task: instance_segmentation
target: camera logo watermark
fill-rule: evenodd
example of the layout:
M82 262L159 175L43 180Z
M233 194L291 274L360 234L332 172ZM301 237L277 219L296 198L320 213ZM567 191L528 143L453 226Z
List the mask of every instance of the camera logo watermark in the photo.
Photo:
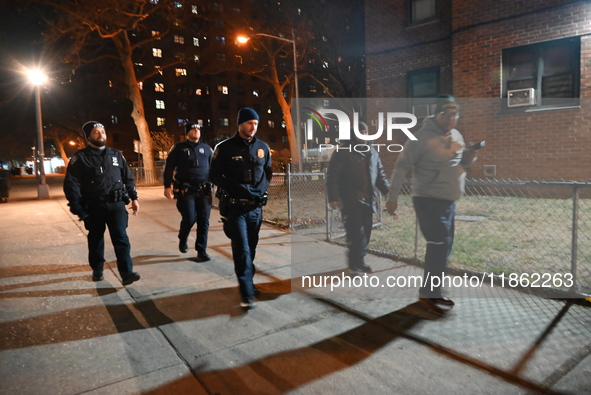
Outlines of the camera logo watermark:
M302 107L307 111L306 114L309 117L306 122L306 140L314 140L314 128L315 124L322 132L329 132L330 127L327 118L337 121L338 129L338 141L351 141L355 140L362 143L347 145L338 145L326 143L319 143L318 147L320 151L333 149L363 152L369 151L373 147L379 151L382 147L387 149L390 152L399 152L403 150L402 144L383 144L371 143L381 138L385 133L387 141L392 141L394 133L399 131L403 133L411 140L416 141L417 139L410 130L412 128L417 125L417 119L414 114L405 112L385 111L377 112L377 119L371 122L375 127L375 133L371 133L363 134L359 129L359 112L354 111L352 121L347 113L341 110L330 108L322 108L316 110L310 107ZM351 139L353 134L356 139Z

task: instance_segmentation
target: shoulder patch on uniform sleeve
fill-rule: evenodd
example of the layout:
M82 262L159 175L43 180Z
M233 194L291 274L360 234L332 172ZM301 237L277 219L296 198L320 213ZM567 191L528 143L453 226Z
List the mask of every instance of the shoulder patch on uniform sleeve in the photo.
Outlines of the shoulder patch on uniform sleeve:
M263 149L259 149L258 148L257 153L258 158L264 158L265 154L265 153Z
M78 160L78 156L77 155L73 155L75 156L72 156L69 163L72 165Z

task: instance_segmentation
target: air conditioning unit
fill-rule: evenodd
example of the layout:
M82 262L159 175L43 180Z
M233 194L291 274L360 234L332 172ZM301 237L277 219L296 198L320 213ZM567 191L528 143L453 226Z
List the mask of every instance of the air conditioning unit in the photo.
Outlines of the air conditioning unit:
M535 95L535 88L525 88L527 89L510 90L507 97L508 101L507 107L514 107L531 106L536 104Z

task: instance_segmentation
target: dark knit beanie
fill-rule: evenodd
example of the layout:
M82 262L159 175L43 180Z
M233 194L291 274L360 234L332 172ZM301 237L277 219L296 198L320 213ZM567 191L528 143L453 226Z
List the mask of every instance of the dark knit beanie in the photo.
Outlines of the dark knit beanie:
M259 116L256 111L251 108L246 107L239 109L237 124L239 125L250 120L256 119L254 120L260 121Z
M188 134L190 130L195 129L200 129L200 125L197 123L193 122L189 122L185 124L185 133Z
M453 96L449 95L443 95L436 98L436 105L435 114L439 114L441 112L445 111L449 111L458 112L460 107L456 102Z
M368 125L364 122L359 122L358 126L358 130L360 131L364 130L369 131Z
M103 127L104 129L104 125L96 121L90 121L88 122L87 122L83 125L82 130L88 140L88 138L92 130L96 127Z

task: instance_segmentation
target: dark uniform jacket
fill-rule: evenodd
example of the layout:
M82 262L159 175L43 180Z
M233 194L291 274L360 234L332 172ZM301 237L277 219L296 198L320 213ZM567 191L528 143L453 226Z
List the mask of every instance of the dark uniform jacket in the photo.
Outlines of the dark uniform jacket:
M187 183L194 187L201 185L209 181L209 173L211 160L213 151L209 145L200 142L194 143L187 140L176 144L172 147L166 160L163 177L164 179L164 187L167 188L171 187L173 179L182 184Z
M375 213L376 207L375 200L376 188L384 195L389 194L389 183L384 171L378 152L371 146L369 152L356 152L351 146L351 152L340 147L341 150L333 152L327 171L327 178L326 183L329 202L341 201L343 210L354 209L360 206L371 206Z
M137 194L132 173L125 159L120 151L107 147L100 149L89 146L75 153L70 160L64 182L64 190L66 197L70 203L71 210L75 215L84 205L113 200L113 192L125 190L131 200L137 200Z
M267 191L272 175L272 163L269 146L264 142L254 137L250 143L237 134L233 137L218 144L215 149L210 171L210 180L221 189L226 191L232 198L253 200L262 196Z

